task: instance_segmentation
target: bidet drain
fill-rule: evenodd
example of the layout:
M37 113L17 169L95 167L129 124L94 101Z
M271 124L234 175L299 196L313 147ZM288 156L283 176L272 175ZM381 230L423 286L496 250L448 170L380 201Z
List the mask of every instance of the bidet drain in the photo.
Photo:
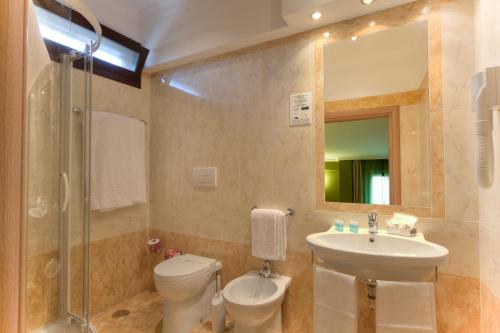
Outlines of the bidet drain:
M121 309L123 310L119 310L113 313L112 316L113 319L119 319L125 317L129 315L130 311L125 309Z

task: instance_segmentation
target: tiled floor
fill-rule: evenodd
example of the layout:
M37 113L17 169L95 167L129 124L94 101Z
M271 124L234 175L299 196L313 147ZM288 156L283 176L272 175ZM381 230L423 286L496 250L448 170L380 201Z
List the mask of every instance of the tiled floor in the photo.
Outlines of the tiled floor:
M105 311L93 317L92 322L95 326L98 333L161 333L161 322L163 311L163 303L158 293L154 292L144 292ZM207 322L194 329L191 333L213 333L210 322ZM130 313L126 316L118 319L113 318L113 314L117 311L127 309ZM228 325L229 328L224 332L228 333L232 333L231 325Z

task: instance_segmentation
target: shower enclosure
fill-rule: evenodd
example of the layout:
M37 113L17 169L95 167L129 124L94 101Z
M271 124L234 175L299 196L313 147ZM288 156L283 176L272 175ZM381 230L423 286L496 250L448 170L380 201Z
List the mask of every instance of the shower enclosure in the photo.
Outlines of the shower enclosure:
M40 41L39 46L43 46L40 36L28 35L29 61L40 63L38 73L29 81L27 101L26 191L26 230L25 234L26 294L24 324L26 332L94 332L89 319L89 295L90 167L90 135L92 54L99 47L101 32L99 24L86 8L78 0L66 0L58 11L68 23L68 35L72 32L71 17L76 10L91 23L98 37L88 41L83 50L64 50L57 55L59 61L52 61L46 57L46 49L38 48L34 40L38 37ZM30 10L38 10L38 18L43 21L42 12L31 5ZM34 13L29 19L35 18Z

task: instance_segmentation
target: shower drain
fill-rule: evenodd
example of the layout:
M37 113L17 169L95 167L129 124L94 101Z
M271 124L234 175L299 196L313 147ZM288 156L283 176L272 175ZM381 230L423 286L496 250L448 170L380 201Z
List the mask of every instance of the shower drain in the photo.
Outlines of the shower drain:
M113 313L112 316L113 319L119 319L125 317L129 315L130 311L125 309L121 309L123 310L119 310Z

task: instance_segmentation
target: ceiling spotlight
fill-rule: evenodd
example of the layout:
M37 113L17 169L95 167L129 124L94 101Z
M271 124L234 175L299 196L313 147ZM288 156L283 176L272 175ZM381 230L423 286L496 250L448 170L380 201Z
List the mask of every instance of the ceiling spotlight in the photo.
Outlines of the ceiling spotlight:
M370 27L372 27L376 25L376 21L371 21L369 24Z
M353 36L352 35L350 39L352 40L350 41L356 41L358 38L358 36L354 35Z
M311 19L318 20L322 17L322 13L319 11L315 11L317 12L312 13L311 17L313 18Z
M422 10L422 14L423 14L425 15L430 13L430 8L428 7L424 7Z
M361 0L361 3L364 5L369 5L375 2L375 0Z
M324 32L323 35L324 38L329 38L330 37L330 33L328 32Z

